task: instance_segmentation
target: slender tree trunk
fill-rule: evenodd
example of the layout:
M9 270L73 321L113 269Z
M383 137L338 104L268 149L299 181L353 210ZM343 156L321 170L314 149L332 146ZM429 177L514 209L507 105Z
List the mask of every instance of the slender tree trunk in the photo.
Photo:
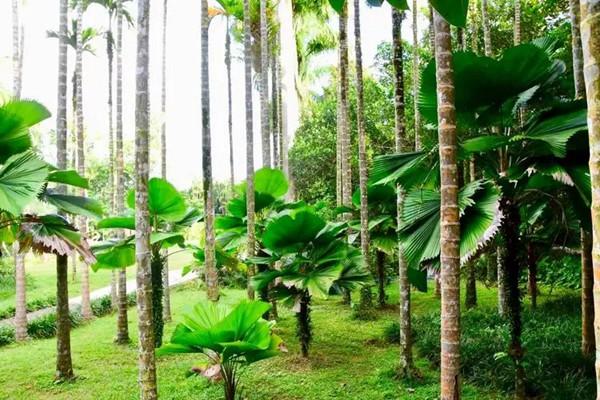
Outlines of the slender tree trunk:
M289 169L288 158L288 153L293 144L296 131L299 125L300 115L300 105L296 88L296 83L298 72L298 64L296 42L296 38L294 30L294 24L292 0L280 0L277 9L278 18L280 25L280 64L282 100L282 118L281 122L282 130L282 139L283 145L281 149L282 159L282 168L289 180L291 178ZM287 194L293 199L293 189ZM292 187L294 182L290 180Z
M570 9L569 7L571 24L572 42L572 55L574 79L575 97L580 99L585 98L585 83L583 69L583 53L581 40L580 19L581 21L580 8L580 4L579 0L569 0Z
M592 251L593 273L593 290L595 309L600 311L600 252L597 246L600 241L600 107L600 2L596 0L580 0L581 6L581 36L583 52L584 77L586 88L588 111L588 125L590 145L590 170L592 189L592 219L594 247ZM595 342L600 344L600 313L596 313L594 321ZM596 371L597 393L600 393L600 357L596 357Z
M418 94L420 82L420 74L419 67L420 63L419 54L418 25L418 13L417 0L413 0L412 7L412 24L413 46L413 62L412 66L413 68L412 73L413 87L414 125L414 147L415 151L421 150L421 117L418 108Z
M354 33L356 64L357 127L358 133L358 151L359 173L360 209L360 225L361 251L366 260L367 269L370 263L369 222L368 195L368 172L367 149L367 140L365 128L364 93L363 70L361 36L360 11L360 0L354 0Z
M582 335L581 346L582 354L589 357L593 356L595 351L594 322L595 315L593 293L593 285L594 275L593 277L592 252L593 246L591 234L581 228L581 247L582 278L581 299L582 325Z
M435 42L434 19L434 12L433 8L430 3L428 6L429 8L429 33L430 45L433 59L434 57L435 59L435 53L436 49Z
M477 1L470 2L470 9L469 14L471 18L471 49L474 53L479 54L479 22L477 17L478 7Z
M76 102L77 158L77 171L81 176L85 176L85 154L84 131L83 100L83 51L82 36L83 14L84 7L83 0L78 0L76 10L77 14L76 35L77 44L76 49L76 56L75 73L77 83L76 92ZM89 272L88 266L84 265L82 269L81 282L81 311L84 319L91 319L93 316L90 301ZM81 216L78 219L79 230L84 238L87 234L87 222L85 217ZM85 189L81 189L79 194L85 197Z
M13 249L15 265L15 287L16 291L15 296L15 317L14 321L15 327L15 340L18 342L24 341L28 339L27 326L26 286L25 261L25 254L20 252L19 243L15 242L13 245Z
M514 0L514 44L517 45L521 44L522 29L521 24L521 0Z
M74 375L72 367L70 347L70 327L68 297L68 257L56 255L57 275L57 359L55 380L60 381L72 379ZM59 42L58 75L57 124L57 168L66 170L67 164L66 142L67 132L66 114L67 110L67 41L68 19L68 0L59 0ZM61 193L65 193L65 187L61 185L59 189Z
M395 121L395 144L397 153L408 151L410 147L406 135L405 122L404 77L402 30L403 13L392 7L392 59L394 75L394 99ZM412 324L410 284L408 277L408 266L403 255L403 247L398 241L398 276L400 311L399 319L400 331L400 352L398 373L404 377L411 377L415 369L412 353ZM404 199L404 192L401 186L397 186L397 224L401 224Z
M497 278L498 313L502 316L506 316L508 312L508 303L506 281L507 278L506 275L505 267L507 264L505 260L508 255L507 254L506 244L504 242L503 238L500 238L500 243L497 247L497 273L496 280Z
M531 305L532 309L537 309L537 297L538 293L537 280L537 257L534 246L530 243L528 243L527 248L527 256L528 278L528 293L531 299Z
M511 198L504 196L500 202L500 209L504 217L501 229L501 233L504 239L506 252L503 262L504 266L507 295L507 314L510 325L510 341L508 352L515 366L515 399L525 399L525 390L526 386L523 362L524 350L521 343L522 324L521 317L521 307L519 283L521 262L519 251L521 247L519 236L520 215L517 206Z
M218 273L216 268L215 253L214 213L213 196L212 167L210 116L209 58L208 43L209 38L208 34L209 22L207 0L201 0L201 11L202 15L201 22L201 63L202 101L201 105L202 109L202 157L203 179L203 197L205 213L205 265L207 289L207 296L209 300L216 302L219 298Z
M385 253L381 251L376 251L376 260L378 288L378 303L379 307L384 307L386 304L386 296L385 287L386 283L385 262Z
M109 147L108 151L109 157L108 163L109 167L109 177L110 207L111 215L114 215L116 201L115 186L114 135L114 129L113 125L114 121L113 92L113 76L114 54L114 38L112 30L112 17L109 11L109 27L106 33L107 64L108 74L108 120L109 142ZM116 294L116 283L113 287L113 283L111 280L111 289L114 289Z
M164 0L163 4L162 45L162 58L161 73L162 77L161 100L162 125L161 130L161 175L163 179L167 180L167 145L166 108L167 92L166 88L167 62L167 26L168 4L168 0ZM163 290L162 309L163 322L171 322L170 288L169 279L169 273L168 250L165 250L163 255L161 272L162 274L162 286Z
M277 58L275 54L273 54L271 60L271 127L273 150L273 166L276 168L281 168L280 151L280 132L279 109L279 102L278 95L279 89L278 82L279 76Z
M235 185L234 158L233 133L232 112L232 95L231 72L231 29L229 21L229 16L227 16L225 46L225 60L227 79L228 110L228 128L229 150L230 183L232 192Z
M152 301L151 270L150 261L151 255L150 241L151 225L148 204L149 146L149 46L149 13L150 5L149 0L138 0L137 32L136 95L135 120L136 125L135 146L135 169L136 173L135 184L136 200L135 198L137 282L137 298L139 345L139 355L138 359L139 371L138 380L140 388L140 400L153 400L158 398L157 387L154 345L154 335L152 323L153 316Z
M155 347L158 348L162 345L162 341L164 328L163 309L163 298L164 292L162 271L164 266L163 263L164 260L161 256L161 250L153 247L151 253L151 275L152 295L153 325Z
M123 27L123 15L122 0L117 0L117 27L116 50L117 58L116 65L117 69L116 74L116 117L115 146L116 202L115 206L117 214L122 215L124 211L124 198L125 194L124 181L123 131L123 78L122 55ZM115 342L119 344L126 344L130 342L128 328L126 274L125 269L121 269L118 274L118 302L117 333Z
M310 344L312 340L312 330L310 314L310 302L311 298L308 292L305 290L300 299L300 306L299 311L297 314L297 322L298 326L297 331L297 336L299 337L302 357L308 358L309 354L309 350Z
M254 179L254 156L253 127L252 81L252 64L250 7L249 0L243 0L244 14L244 56L245 78L245 103L246 125L246 173L247 189L246 194L247 204L247 251L249 257L255 255L255 202ZM248 280L247 291L249 299L254 299L255 294L250 281L255 272L253 265L248 265Z
M468 310L477 306L477 292L475 271L475 260L470 260L465 266L467 270L467 278L465 290L465 306Z
M456 120L454 97L455 93L453 77L451 40L449 24L434 10L435 41L436 45L436 72L438 107L438 125L441 179L441 237L440 250L442 295L441 296L441 400L454 400L460 398L460 383L459 379L460 355L460 257L459 249L460 239L460 224L459 219Z
M492 56L492 52L491 31L490 24L488 14L488 0L481 0L481 14L483 30L484 44L484 52L485 56L490 57Z
M60 382L70 380L74 378L71 356L70 335L71 325L69 315L68 278L68 256L56 254L57 278L57 293L56 316L57 357L55 380Z
M341 138L341 149L342 183L342 201L344 206L351 206L352 198L351 148L349 112L349 87L348 68L349 64L348 59L348 37L347 33L348 11L348 5L346 2L339 17L340 29L340 58L339 62L340 86L341 124L342 125Z
M267 0L260 0L260 75L260 88L261 122L262 154L262 164L266 167L271 167L271 148L270 141L271 137L269 129L268 92L268 46L267 23Z
M21 44L22 40L20 33L19 2L19 0L12 0L12 43L13 47L12 52L13 82L13 97L19 100L21 96L22 80L21 82L22 70L22 48Z

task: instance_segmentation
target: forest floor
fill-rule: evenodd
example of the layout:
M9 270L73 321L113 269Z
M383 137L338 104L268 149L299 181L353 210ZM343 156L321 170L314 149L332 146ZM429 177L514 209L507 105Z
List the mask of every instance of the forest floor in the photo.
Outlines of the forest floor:
M243 373L246 398L253 400L296 400L349 399L372 400L405 399L437 399L439 373L425 360L418 358L417 363L424 376L422 380L413 382L398 381L394 376L394 367L397 361L398 347L383 341L383 330L397 319L397 308L392 306L378 311L378 318L373 321L358 321L352 318L350 308L341 304L338 296L325 300L317 300L314 305L312 317L314 337L309 361L300 358L295 332L295 318L289 310L282 309L276 329L286 342L290 352L252 366ZM0 398L21 399L137 399L137 355L135 343L124 347L113 344L117 316L111 315L96 320L72 331L73 365L78 378L73 382L57 385L53 383L55 356L55 339L37 340L22 344L14 344L0 349ZM159 390L161 399L222 399L221 386L208 384L202 377L186 378L186 372L191 366L204 361L202 355L177 355L158 359ZM185 306L204 299L206 295L193 284L188 284L175 290L172 296L174 321L178 321ZM414 313L426 312L439 307L439 301L430 294L414 293ZM501 399L505 397L465 384L463 399ZM227 303L234 303L245 297L245 290L225 290L222 300ZM132 307L129 311L129 328L132 339L137 336L136 310ZM479 300L483 303L494 301L495 292L481 287ZM388 288L392 305L398 300L394 284ZM168 338L177 323L172 321L166 328Z

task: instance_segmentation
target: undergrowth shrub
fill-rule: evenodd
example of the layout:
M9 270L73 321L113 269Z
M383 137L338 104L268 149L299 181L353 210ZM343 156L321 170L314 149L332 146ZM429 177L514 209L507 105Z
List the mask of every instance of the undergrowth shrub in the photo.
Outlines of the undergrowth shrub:
M526 351L524 361L529 396L541 396L546 400L559 399L593 398L595 389L594 367L593 360L584 358L580 353L581 322L579 313L580 301L575 295L544 303L536 310L523 309L523 345ZM514 386L514 367L509 357L503 356L507 349L509 338L509 327L507 322L492 309L476 309L465 312L461 315L461 372L465 379L477 386L487 387L507 393L512 393ZM414 336L418 353L427 358L438 368L440 361L440 315L437 311L424 315L416 315L413 320Z
M13 342L14 342L15 338L15 333L14 328L11 327L13 326L0 326L0 346L4 346Z

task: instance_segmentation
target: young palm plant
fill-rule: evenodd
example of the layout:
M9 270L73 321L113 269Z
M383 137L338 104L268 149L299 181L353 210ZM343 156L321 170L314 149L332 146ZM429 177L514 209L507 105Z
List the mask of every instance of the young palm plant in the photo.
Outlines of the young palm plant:
M260 317L268 312L271 306L267 303L255 301L244 301L232 308L224 305L211 302L201 303L189 308L183 315L183 322L179 323L175 329L170 342L158 349L157 354L162 355L188 353L201 353L208 359L208 363L193 367L191 371L214 381L223 380L225 400L237 400L242 398L239 368L277 355L282 351L286 351L285 346L280 338L272 332L272 324Z

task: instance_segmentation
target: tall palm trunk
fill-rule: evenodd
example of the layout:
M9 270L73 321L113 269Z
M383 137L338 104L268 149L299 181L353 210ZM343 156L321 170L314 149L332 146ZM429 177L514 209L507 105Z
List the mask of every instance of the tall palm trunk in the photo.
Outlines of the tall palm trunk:
M246 125L246 176L247 188L246 193L247 205L247 251L249 257L255 255L255 202L254 179L254 152L253 129L252 79L252 62L250 9L249 0L243 0L244 14L244 53L245 87L245 103ZM254 273L254 266L248 265L248 281L247 290L249 299L254 299L255 294L250 284L250 280Z
M25 256L20 250L18 242L14 242L13 247L15 266L15 317L14 321L15 329L15 338L16 342L28 340L27 325L26 289L25 259Z
M514 0L514 44L517 45L521 44L522 29L521 22L521 0Z
M262 165L266 167L271 167L271 147L270 143L271 137L269 129L269 116L268 105L269 101L268 96L268 46L267 23L267 0L260 0L260 92L261 114L261 127L262 149Z
M418 15L417 0L413 0L412 7L412 25L413 47L413 62L412 66L413 68L412 73L413 87L414 125L414 148L416 152L421 149L421 117L418 108L418 95L420 75L419 68L420 61L419 58L418 24Z
M478 9L478 5L476 1L470 3L470 9L469 14L471 18L471 49L474 53L479 54L479 23L477 15Z
M162 58L161 73L162 77L161 98L162 125L161 130L161 175L163 179L167 179L167 151L166 128L166 101L167 97L166 84L166 77L167 73L166 69L167 53L167 22L168 0L164 0L163 6ZM170 287L169 280L169 273L168 252L166 249L162 264L162 279L163 297L162 306L163 320L167 322L171 321Z
M203 179L203 195L205 214L205 265L207 289L207 296L209 300L217 302L219 298L218 275L216 267L215 250L214 214L212 172L211 139L210 118L209 55L208 30L209 26L208 7L207 0L201 0L201 82L202 101L201 105L202 111L202 157Z
M590 171L592 187L592 212L593 242L597 244L600 239L600 126L600 2L596 0L580 0L581 8L581 36L583 52L584 78L585 82L588 108L588 123L590 146ZM593 270L593 290L595 309L600 311L600 252L592 252ZM600 313L596 313L594 321L595 342L600 344ZM596 371L597 393L600 393L600 357L596 357Z
M57 357L55 378L59 381L73 379L70 345L70 327L68 297L68 257L56 255L57 275ZM57 167L62 170L67 168L67 152L66 148L67 138L67 56L68 0L60 0L59 7L59 25L58 92L56 122L57 120ZM60 193L65 193L65 186L59 187Z
M232 192L235 184L234 161L233 131L232 95L231 72L231 29L229 21L229 16L227 16L225 46L225 60L227 79L228 110L228 129L229 151L230 184Z
M582 330L581 346L582 352L585 356L591 356L595 350L594 325L593 280L592 251L592 243L591 233L582 228L580 229L581 245L582 285L581 294ZM569 0L569 10L571 23L572 43L572 55L574 80L575 98L582 99L586 97L585 88L585 83L583 65L583 55L580 26L581 16L580 4L579 0Z
M458 180L457 157L456 118L454 99L455 93L453 77L451 39L449 24L434 10L434 19L436 50L436 73L438 104L438 124L441 188L441 241L440 245L441 281L441 400L452 400L460 398L460 383L459 379L460 355L460 256L459 250L460 236L460 228L458 202Z
M394 75L395 133L396 151L401 152L410 150L406 136L405 125L404 83L403 64L403 46L401 34L403 14L392 7L392 43ZM402 376L410 377L415 368L412 355L412 336L410 284L408 278L408 266L403 255L403 246L398 241L398 275L400 306L400 347L399 372ZM399 185L397 191L397 221L400 225L404 199L404 192Z
M365 127L364 92L362 52L361 37L360 10L360 0L354 0L354 38L355 44L356 66L357 125L358 131L358 151L359 173L360 209L360 226L361 250L363 255L367 261L367 268L369 265L370 258L369 249L370 245L369 240L369 233L368 190L367 186L368 180L367 141Z
M77 43L76 48L76 58L75 71L77 84L76 91L76 112L77 146L77 171L81 176L85 176L85 154L84 131L83 100L83 52L82 35L83 15L84 7L83 0L79 0L77 4L77 13L76 36ZM91 319L93 316L90 302L89 269L85 264L82 269L81 282L81 311L84 319ZM79 219L79 230L83 237L87 235L87 222L85 217L81 216ZM80 189L80 195L85 197L85 189Z
M123 7L122 0L117 0L117 10L116 14L117 22L117 31L116 48L117 60L116 65L117 69L116 74L116 127L115 148L116 158L115 162L116 184L116 210L118 215L122 215L124 211L124 197L125 193L124 182L123 129L123 78L122 55L123 29ZM115 342L119 344L126 344L130 342L128 328L128 317L127 312L128 304L127 300L126 273L125 269L121 269L118 274L118 302L117 333Z
M137 299L139 342L139 354L138 361L139 371L138 380L140 387L140 399L145 400L157 399L156 367L155 362L152 300L150 254L150 239L151 227L148 204L149 146L149 13L150 4L149 0L138 0L137 36L136 93L135 122L136 126L135 143L135 185L136 197L135 201L137 282Z
M280 151L280 133L279 110L279 99L278 95L279 91L279 87L278 82L279 76L277 58L276 54L272 54L271 61L271 127L273 150L273 166L276 168L281 168Z
M490 23L488 15L488 0L481 0L481 14L483 30L484 44L484 54L488 57L492 56L492 51L491 32Z
M20 36L20 30L19 5L19 0L12 0L12 43L13 47L12 52L13 82L13 96L18 100L21 96L21 90L22 86L21 77L22 72L21 53L21 43L22 39Z
M278 18L280 25L280 59L281 89L282 93L281 100L282 117L281 121L282 131L282 139L283 145L281 149L282 159L282 168L289 180L291 177L289 172L288 157L289 150L293 144L294 136L299 125L300 113L300 105L296 88L296 82L298 74L298 63L296 43L296 38L294 30L294 24L292 0L280 0L277 9ZM287 194L293 197L293 189ZM291 179L290 182L293 186Z
M114 54L114 39L112 25L113 22L111 14L109 10L109 25L106 35L107 66L108 72L108 115L109 147L108 151L109 157L108 163L109 167L109 177L110 209L111 215L114 215L116 198L115 189L115 179L114 144L114 124L113 89L113 76ZM113 289L111 281L111 289Z

